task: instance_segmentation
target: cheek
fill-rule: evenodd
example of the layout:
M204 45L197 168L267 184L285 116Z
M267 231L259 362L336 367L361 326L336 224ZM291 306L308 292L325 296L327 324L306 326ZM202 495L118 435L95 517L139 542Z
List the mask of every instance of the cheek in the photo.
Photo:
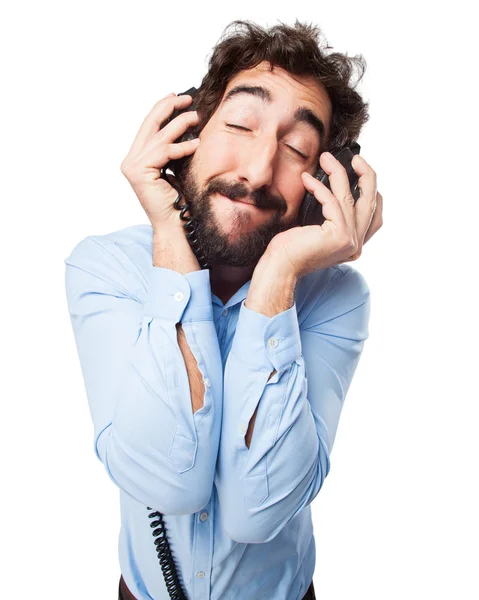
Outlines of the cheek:
M231 146L226 141L224 137L217 135L213 135L203 138L200 137L200 144L195 153L198 171L208 177L210 173L212 174L224 172L231 167L233 160L233 152Z
M307 191L302 182L300 174L302 170L298 173L284 172L279 176L277 185L281 195L286 201L288 206L288 210L285 216L287 218L298 212L304 197Z

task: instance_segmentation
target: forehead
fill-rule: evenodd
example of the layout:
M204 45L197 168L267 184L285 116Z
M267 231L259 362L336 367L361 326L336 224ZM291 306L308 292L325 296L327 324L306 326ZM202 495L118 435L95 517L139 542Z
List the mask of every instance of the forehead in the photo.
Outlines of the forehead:
M326 127L326 133L329 134L329 126L332 109L330 98L321 83L310 77L303 77L292 75L280 67L275 66L271 73L270 64L264 61L252 69L241 71L234 76L228 83L223 98L223 102L231 90L239 85L245 84L265 87L270 93L271 101L267 103L271 106L279 106L292 113L297 108L302 106L311 110L323 121ZM232 101L246 101L261 103L252 96L240 93L237 98L233 97Z

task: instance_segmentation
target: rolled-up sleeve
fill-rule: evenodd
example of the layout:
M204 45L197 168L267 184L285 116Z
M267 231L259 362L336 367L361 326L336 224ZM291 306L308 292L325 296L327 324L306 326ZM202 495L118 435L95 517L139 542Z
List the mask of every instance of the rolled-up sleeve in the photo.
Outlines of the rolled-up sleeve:
M370 308L370 293L363 276L355 269L336 271L326 291L299 326L296 301L292 307L270 318L249 309L242 303L234 339L225 367L223 419L216 483L221 503L225 529L233 539L247 543L268 542L317 495L330 469L330 456L344 400L359 360L368 331ZM245 433L257 407L257 411L250 448L245 445ZM273 370L278 371L269 379Z
M122 258L121 248L112 242L104 244L89 236L79 243L66 260L65 282L68 306L94 429L94 450L113 482L137 500L166 514L190 514L199 510L208 502L212 489L220 434L223 378L221 356L214 324L208 270L194 271L184 275L169 269L151 266L146 295L142 293L138 277ZM188 343L202 375L205 389L203 406L193 414L187 369L177 339L176 323L181 323Z

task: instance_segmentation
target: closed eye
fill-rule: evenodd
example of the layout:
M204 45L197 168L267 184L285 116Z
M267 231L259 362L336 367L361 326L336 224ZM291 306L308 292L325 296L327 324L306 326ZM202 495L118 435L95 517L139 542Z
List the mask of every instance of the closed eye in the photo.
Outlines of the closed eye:
M296 149L291 146L287 145L288 149L289 148L303 158L303 159L308 160L308 157ZM231 124L226 123L227 126L238 129L246 131L251 131L251 130L242 126Z
M247 131L252 131L242 126L231 124L227 124L229 123L225 124L230 127L231 127Z

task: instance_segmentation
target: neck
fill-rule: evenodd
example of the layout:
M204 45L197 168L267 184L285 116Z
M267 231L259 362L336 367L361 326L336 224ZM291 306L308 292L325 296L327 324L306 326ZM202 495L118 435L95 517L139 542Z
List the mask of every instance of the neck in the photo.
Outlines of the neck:
M210 282L212 292L225 304L245 283L251 279L254 271L255 266L245 267L233 267L225 265L220 265L210 268Z

